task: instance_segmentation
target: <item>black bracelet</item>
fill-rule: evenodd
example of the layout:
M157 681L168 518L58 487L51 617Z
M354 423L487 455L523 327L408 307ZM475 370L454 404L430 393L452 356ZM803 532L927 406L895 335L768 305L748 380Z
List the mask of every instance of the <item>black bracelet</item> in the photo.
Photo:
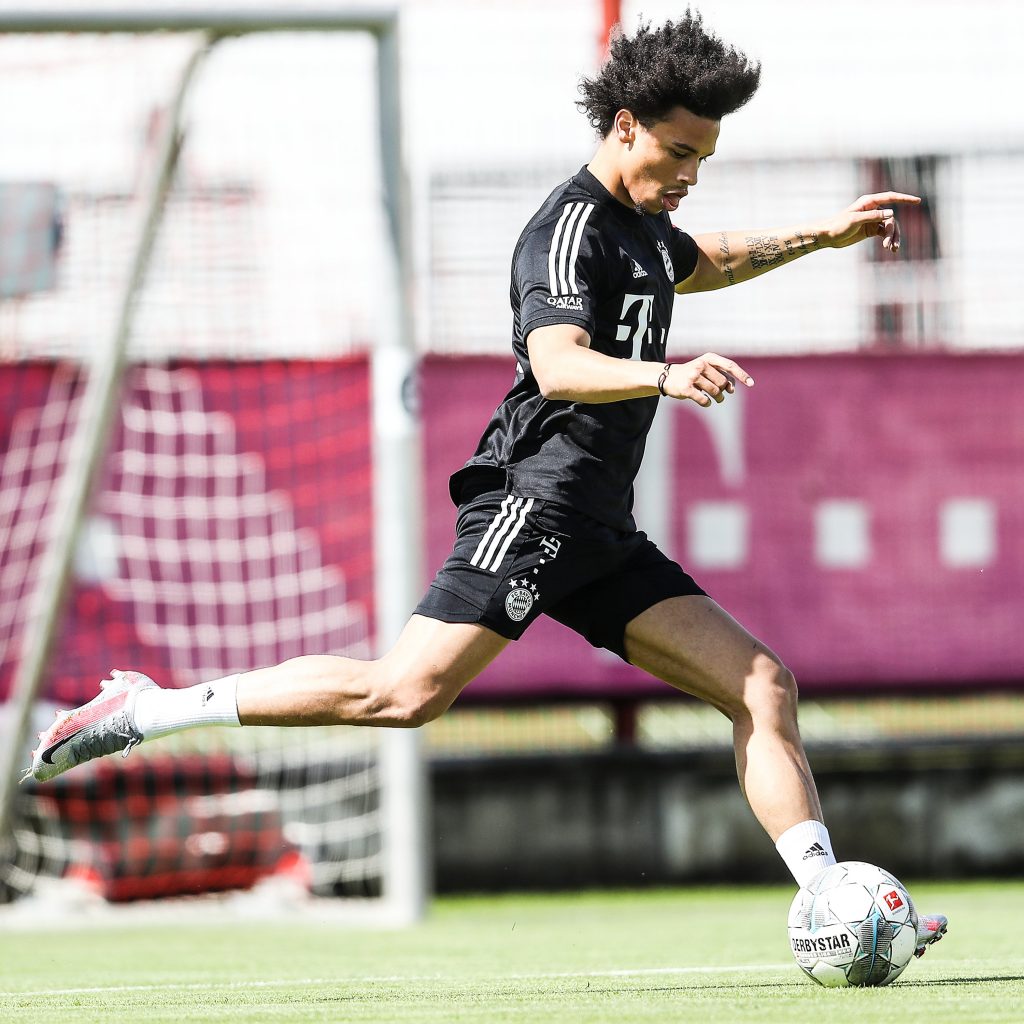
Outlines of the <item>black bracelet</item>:
M672 364L665 364L665 365L658 379L657 385L659 393L663 397L667 397L664 387L670 372Z

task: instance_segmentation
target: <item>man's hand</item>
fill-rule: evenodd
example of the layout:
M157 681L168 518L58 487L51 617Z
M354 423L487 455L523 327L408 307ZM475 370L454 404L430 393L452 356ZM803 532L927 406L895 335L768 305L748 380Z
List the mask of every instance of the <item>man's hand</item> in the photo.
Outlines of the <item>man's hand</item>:
M748 387L754 386L754 380L743 368L733 361L715 353L706 354L682 364L671 364L663 385L666 396L682 400L689 399L704 407L709 407L713 401L717 403L723 402L727 394L734 394L737 381Z
M883 248L895 252L900 247L900 232L891 204L920 204L920 197L901 193L885 192L860 197L843 213L823 224L819 237L819 243L835 248L846 247L873 237L881 237Z

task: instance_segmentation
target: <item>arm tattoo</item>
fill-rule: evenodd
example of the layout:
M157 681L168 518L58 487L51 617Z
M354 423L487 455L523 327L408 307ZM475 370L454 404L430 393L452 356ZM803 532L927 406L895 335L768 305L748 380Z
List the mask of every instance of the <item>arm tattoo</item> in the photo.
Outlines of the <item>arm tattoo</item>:
M777 236L747 236L745 240L748 248L749 257L752 269L768 268L779 265L785 262L785 257Z
M817 232L810 232L806 235L798 230L796 233L796 237L800 254L804 255L818 248L819 248L819 236Z
M719 234L719 250L723 258L723 271L728 281L729 286L736 283L734 270L731 264L731 252L728 240L728 235L725 231Z

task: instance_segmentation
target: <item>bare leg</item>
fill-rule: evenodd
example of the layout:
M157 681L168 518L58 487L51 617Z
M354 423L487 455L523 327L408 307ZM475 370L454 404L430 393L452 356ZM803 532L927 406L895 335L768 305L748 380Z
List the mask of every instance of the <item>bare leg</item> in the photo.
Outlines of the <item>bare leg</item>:
M296 726L338 724L414 727L436 718L448 708L462 689L500 653L509 641L490 630L475 624L451 624L414 614L391 651L377 661L362 661L327 655L302 656L275 666L242 674L237 687L238 715L242 725L277 725Z
M822 812L797 725L795 679L775 655L708 597L677 597L659 603L632 620L626 628L626 651L632 663L666 682L713 705L732 720L738 779L752 810L773 841L794 824L808 820L822 821Z

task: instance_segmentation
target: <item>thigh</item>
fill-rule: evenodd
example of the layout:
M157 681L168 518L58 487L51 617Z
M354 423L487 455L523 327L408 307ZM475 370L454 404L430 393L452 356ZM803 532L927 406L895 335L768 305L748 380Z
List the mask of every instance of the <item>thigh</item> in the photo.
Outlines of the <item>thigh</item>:
M624 645L627 626L644 612L671 598L705 594L700 586L675 562L666 556L645 534L636 533L615 539L603 552L608 568L599 576L568 595L547 610L548 615L582 635L593 646L606 649L631 662Z
M727 712L741 706L748 682L765 669L782 664L777 656L708 596L682 596L665 600L649 608L631 621L626 628L625 644L628 661L652 675Z

